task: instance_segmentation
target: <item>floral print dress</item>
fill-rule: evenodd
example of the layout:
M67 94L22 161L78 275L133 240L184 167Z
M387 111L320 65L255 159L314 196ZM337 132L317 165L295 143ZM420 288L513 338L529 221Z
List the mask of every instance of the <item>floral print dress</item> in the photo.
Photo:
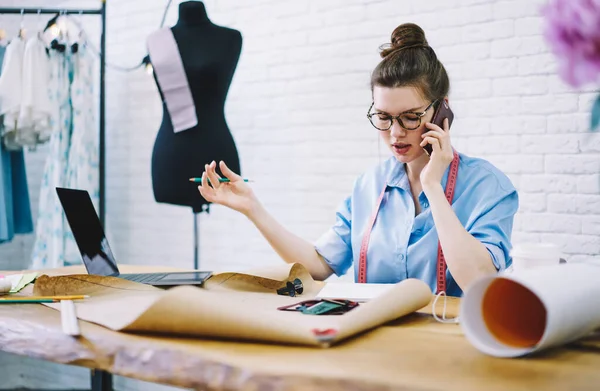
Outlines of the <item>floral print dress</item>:
M88 190L97 211L99 199L99 153L98 125L95 120L94 67L94 57L84 45L79 44L77 52L73 53L69 44L64 51L50 50L50 78L49 93L56 117L52 119L52 135L40 191L39 210L36 225L36 238L32 255L32 269L61 267L81 263L81 257L55 190L56 186Z

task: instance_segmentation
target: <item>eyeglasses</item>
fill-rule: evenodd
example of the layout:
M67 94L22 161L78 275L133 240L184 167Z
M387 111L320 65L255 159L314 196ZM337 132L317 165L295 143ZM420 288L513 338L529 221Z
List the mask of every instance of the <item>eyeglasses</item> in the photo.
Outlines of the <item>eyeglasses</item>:
M374 103L372 103L368 111L367 116L373 127L381 131L388 131L393 125L394 118L396 119L401 127L407 130L414 130L419 128L421 124L421 119L434 104L439 100L435 100L426 107L423 112L410 112L410 111L402 113L396 116L392 116L384 113L377 112L371 113Z

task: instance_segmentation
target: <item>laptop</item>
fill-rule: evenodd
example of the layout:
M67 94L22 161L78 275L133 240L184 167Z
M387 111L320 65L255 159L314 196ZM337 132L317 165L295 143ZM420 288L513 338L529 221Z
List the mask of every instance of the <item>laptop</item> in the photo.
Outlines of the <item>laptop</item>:
M99 218L96 212L88 192L84 190L61 188L55 188L78 247L88 274L117 277L154 286L201 285L213 274L209 271L173 272L159 273L121 274L109 245Z

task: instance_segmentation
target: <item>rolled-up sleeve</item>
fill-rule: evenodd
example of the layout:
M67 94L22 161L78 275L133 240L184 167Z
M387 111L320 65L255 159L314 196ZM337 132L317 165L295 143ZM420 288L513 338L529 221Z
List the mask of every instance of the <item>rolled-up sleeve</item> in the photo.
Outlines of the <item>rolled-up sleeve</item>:
M351 201L351 197L347 197L339 207L336 213L336 220L333 226L318 239L315 244L315 249L325 260L337 276L345 274L352 264L351 230L352 224Z
M493 263L498 271L504 270L511 265L512 261L510 255L511 247L511 237L512 233L514 216L518 209L518 195L515 189L509 192L503 191L489 196L485 201L486 207L480 209L481 213L476 218L471 226L467 230L477 239L486 246L491 256Z

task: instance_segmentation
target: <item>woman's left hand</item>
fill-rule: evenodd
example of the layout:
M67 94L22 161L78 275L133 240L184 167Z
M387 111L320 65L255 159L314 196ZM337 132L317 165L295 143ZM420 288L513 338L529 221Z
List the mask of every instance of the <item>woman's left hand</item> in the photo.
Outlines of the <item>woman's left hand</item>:
M432 123L428 122L424 125L430 130L422 135L423 140L420 145L422 147L429 143L432 145L433 150L429 161L420 174L420 179L423 191L436 185L441 185L442 177L453 159L453 151L449 135L449 128L448 119L446 118L443 123L444 129Z

